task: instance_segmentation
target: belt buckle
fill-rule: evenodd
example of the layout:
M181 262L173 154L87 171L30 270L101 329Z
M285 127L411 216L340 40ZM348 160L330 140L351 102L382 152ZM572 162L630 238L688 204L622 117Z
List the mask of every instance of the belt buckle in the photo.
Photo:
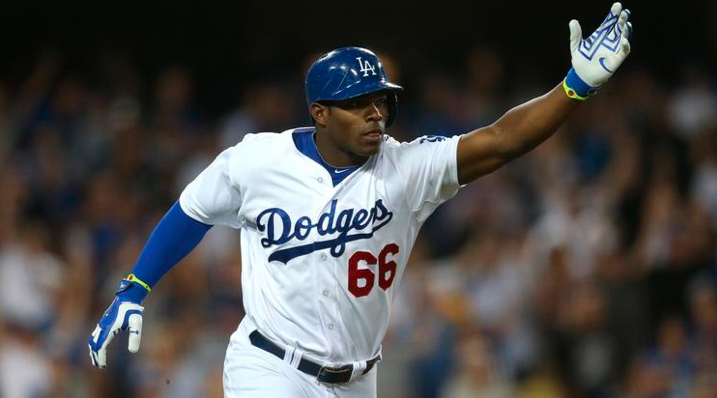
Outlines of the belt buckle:
M351 375L353 371L353 365L345 365L340 367L331 367L325 366L321 367L317 376L317 379L322 382L332 384L341 383L345 383L350 381Z

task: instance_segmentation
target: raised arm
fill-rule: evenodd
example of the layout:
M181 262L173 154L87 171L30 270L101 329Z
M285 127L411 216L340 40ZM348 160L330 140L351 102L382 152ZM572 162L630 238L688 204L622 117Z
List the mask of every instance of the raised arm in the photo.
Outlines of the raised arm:
M509 161L526 153L551 136L577 106L595 93L600 86L608 80L630 52L629 40L632 30L629 20L630 12L622 7L621 3L613 3L610 12L601 25L589 38L583 40L580 25L576 20L570 21L570 47L572 58L572 67L563 82L546 94L511 109L493 124L470 132L462 136L457 149L458 178L461 185L494 171Z

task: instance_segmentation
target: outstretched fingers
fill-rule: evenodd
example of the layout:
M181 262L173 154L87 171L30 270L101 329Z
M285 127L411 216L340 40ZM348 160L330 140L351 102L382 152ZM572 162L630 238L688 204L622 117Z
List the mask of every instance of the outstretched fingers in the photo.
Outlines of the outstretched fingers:
M623 59L629 55L631 48L630 41L625 38L624 37L621 41L621 47L618 53L618 54L623 56Z
M620 14L622 10L622 5L618 2L614 2L608 14L600 25L596 31L597 32L609 29L615 24L616 19Z
M614 3L613 3L610 10L610 14L608 16L609 19L612 16L616 16L620 14L622 10L622 5L620 2L616 2Z
M621 31L620 38L620 45L617 51L617 55L622 57L623 59L629 55L631 48L630 42L632 34L632 25L629 21L630 13L628 9L622 11L620 18L619 26Z
M605 59L605 63L607 67L610 71L615 71L619 67L629 54L631 49L629 40L625 37L622 37L618 48L616 52L611 54Z

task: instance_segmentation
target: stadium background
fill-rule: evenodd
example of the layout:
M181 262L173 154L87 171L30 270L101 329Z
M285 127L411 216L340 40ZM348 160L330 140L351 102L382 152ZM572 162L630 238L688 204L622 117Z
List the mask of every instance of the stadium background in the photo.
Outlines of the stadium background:
M554 87L569 68L567 21L578 18L587 34L602 20L610 2L494 2L483 4L447 0L442 2L240 3L218 5L183 2L92 2L4 4L0 25L0 397L221 397L221 366L227 339L242 317L238 236L232 231L215 227L194 253L170 273L148 297L142 351L130 359L124 339L113 343L105 372L91 368L85 342L120 279L129 270L153 226L183 188L221 149L253 131L278 131L309 122L302 92L305 69L317 54L341 45L363 45L384 56L390 77L405 86L393 135L406 140L425 134L454 135L491 122L510 107ZM717 217L717 23L717 2L705 1L631 1L635 27L632 55L610 83L541 148L469 186L430 219L422 233L400 289L380 371L380 397L717 397L717 274L715 269Z

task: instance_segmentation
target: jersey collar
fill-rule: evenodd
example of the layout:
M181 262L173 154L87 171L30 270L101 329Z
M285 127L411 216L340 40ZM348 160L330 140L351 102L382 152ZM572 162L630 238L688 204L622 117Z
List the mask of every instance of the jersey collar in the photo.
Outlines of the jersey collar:
M347 177L360 167L359 166L335 167L325 162L317 150L314 138L315 130L313 127L309 127L297 129L291 134L296 147L299 151L326 169L332 179L333 186L336 186Z

